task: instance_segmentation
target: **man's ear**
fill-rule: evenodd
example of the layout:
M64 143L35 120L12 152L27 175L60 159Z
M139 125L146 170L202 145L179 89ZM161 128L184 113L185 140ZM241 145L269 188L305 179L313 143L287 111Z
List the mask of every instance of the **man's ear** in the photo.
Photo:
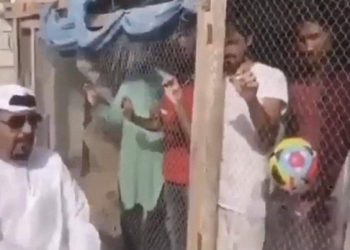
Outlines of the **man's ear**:
M247 38L247 47L250 47L253 43L253 35L249 35Z

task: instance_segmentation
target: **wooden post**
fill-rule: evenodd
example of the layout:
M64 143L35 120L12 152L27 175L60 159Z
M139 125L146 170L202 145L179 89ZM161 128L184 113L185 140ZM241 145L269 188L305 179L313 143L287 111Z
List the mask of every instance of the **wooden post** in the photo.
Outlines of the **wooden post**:
M190 194L189 220L188 227L188 239L187 250L216 250L217 230L217 206L219 186L219 176L222 153L223 118L225 85L223 82L223 58L225 33L226 5L226 0L204 0L198 11L196 73L195 85L194 114L192 128L191 155Z
M30 28L30 48L31 66L31 88L34 92L35 94L36 88L36 55L35 51L36 35L36 29L34 28Z
M21 52L19 49L19 33L23 22L27 23L27 28L31 30L31 51L33 52L35 48L35 33L39 28L40 23L39 18L40 10L43 4L53 3L58 0L17 0L13 2L8 1L4 2L4 18L12 20L12 31L13 47L15 67L16 82L20 82L20 73L22 69L20 69ZM35 72L34 61L32 61L32 66L30 71ZM31 75L31 80L32 84L35 76ZM36 59L33 56L32 60ZM32 86L33 88L36 86Z
M15 65L15 69L16 83L20 82L19 81L19 70L20 72L19 66L20 68L19 61L19 43L18 38L19 26L18 19L14 18L12 21L12 34L13 44L12 42L14 57Z
M89 174L91 168L90 163L90 151L84 139L83 138L82 147L82 166L80 176L83 177ZM84 117L83 126L84 130L86 129L88 125L92 122L93 118L92 117L92 108L88 100L86 95L84 95Z
M40 21L36 19L31 19L27 20L22 20L20 23L20 30L25 29L29 30L30 32L30 88L35 92L36 72L36 33L40 26Z

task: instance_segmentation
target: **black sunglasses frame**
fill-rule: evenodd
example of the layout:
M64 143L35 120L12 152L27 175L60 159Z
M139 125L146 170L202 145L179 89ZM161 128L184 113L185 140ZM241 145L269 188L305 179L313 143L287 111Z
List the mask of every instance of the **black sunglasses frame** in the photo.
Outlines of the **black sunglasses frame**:
M24 125L27 121L31 127L36 127L38 123L40 123L43 119L41 115L37 113L28 113L30 114L20 115L14 115L10 117L7 121L0 121L0 123L1 123L5 124L11 128L11 129L16 130L23 128Z

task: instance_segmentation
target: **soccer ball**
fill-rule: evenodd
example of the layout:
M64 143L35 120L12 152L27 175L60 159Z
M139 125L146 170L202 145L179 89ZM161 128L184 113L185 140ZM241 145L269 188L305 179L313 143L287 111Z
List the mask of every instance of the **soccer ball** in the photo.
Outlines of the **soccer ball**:
M303 193L309 190L310 188L315 182L319 174L319 169L317 153L307 141L301 138L288 138L283 140L278 144L270 158L269 165L271 176L277 186L290 193Z

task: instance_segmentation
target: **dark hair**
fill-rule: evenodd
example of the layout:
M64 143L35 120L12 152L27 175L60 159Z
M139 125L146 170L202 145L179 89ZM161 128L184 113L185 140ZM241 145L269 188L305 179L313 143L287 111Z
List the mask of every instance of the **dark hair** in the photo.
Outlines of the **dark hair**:
M226 25L226 34L230 32L237 32L243 36L244 38L248 38L254 34L255 32L253 31L258 22L255 20L250 10L252 6L251 2L249 5L246 1L229 1L227 2Z
M295 13L295 18L294 25L297 26L303 23L308 21L317 23L323 27L328 29L331 31L333 26L336 22L334 13L333 13L337 5L334 1L330 0L325 1L313 0L296 0L293 5L293 13Z
M314 22L320 25L331 34L333 42L333 50L329 57L331 66L336 69L342 69L345 65L349 65L349 61L350 47L348 42L350 38L348 31L350 27L350 2L346 0L329 0L325 1L315 0L295 0L292 9L295 14L294 19L294 29L305 22Z
M253 35L253 32L251 26L249 26L246 22L242 20L237 18L238 19L234 19L234 21L228 21L226 24L226 35L234 32L238 32L241 35L246 39Z
M152 54L155 61L157 67L175 76L179 79L180 83L186 81L193 76L195 70L196 30L196 16L192 14L192 15L183 16L180 21L177 28L172 37L165 41L158 42L156 46L154 46ZM193 44L191 42L190 50L181 46L178 39L182 37L188 38Z
M175 32L175 35L178 36L191 36L194 34L196 34L197 22L197 15L195 15L191 13L184 13L181 17L177 28Z

